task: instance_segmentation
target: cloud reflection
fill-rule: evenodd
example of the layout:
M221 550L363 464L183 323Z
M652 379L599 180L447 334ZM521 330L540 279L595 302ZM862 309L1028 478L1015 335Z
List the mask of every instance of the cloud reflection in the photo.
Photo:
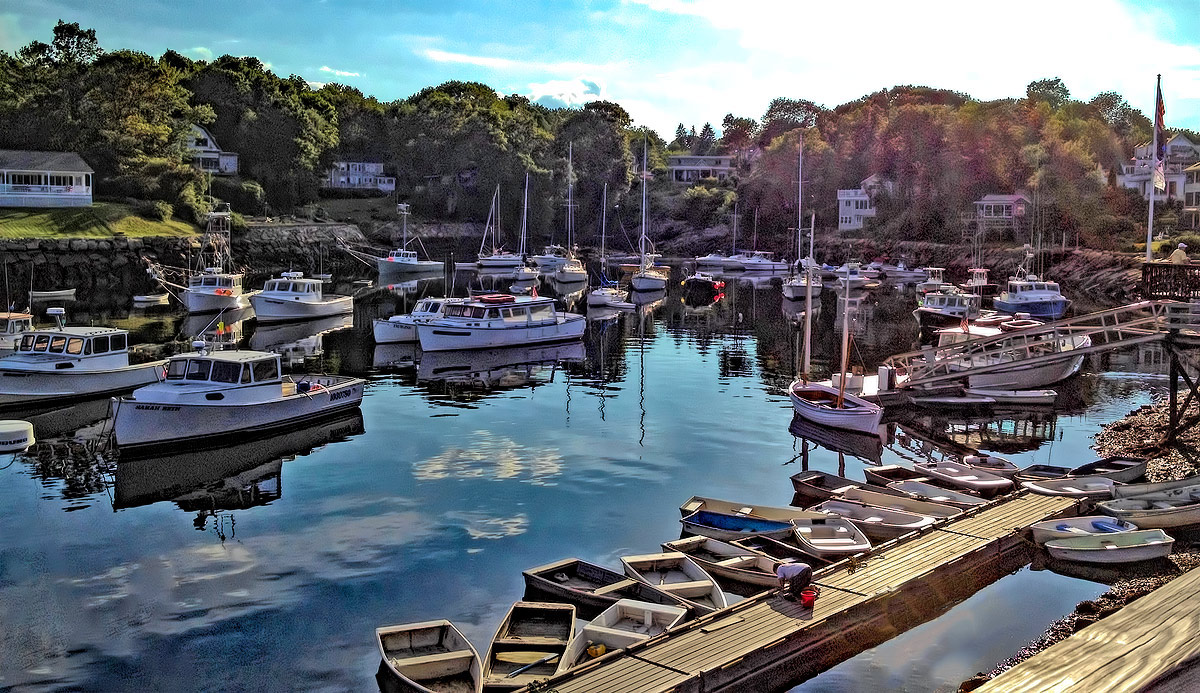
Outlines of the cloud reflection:
M538 449L520 444L510 438L499 436L490 431L478 430L465 437L472 442L469 448L452 447L437 455L415 464L413 472L415 478L422 481L440 480L450 478L478 478L496 480L521 480L537 485L553 485L552 479L560 475L563 465L562 454L555 448Z

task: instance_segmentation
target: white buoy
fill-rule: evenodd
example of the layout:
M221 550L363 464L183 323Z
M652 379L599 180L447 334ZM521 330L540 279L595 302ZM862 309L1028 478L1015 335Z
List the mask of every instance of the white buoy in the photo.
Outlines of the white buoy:
M35 443L34 432L32 423L21 420L0 420L0 452L22 452Z

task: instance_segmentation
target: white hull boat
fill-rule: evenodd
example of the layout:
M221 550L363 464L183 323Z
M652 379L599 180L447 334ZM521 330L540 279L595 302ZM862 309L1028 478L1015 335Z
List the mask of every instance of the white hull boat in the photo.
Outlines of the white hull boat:
M698 536L662 543L663 551L684 553L690 557L710 574L718 578L740 583L765 587L775 587L779 583L774 571L778 561L746 548L703 536Z
M970 387L990 389L996 388L1033 389L1044 387L1067 379L1079 372L1084 359L1083 354L1036 366L1021 366L1019 361L1014 361L1012 367L1003 371L969 376L968 381Z
M397 249L389 252L388 256L376 258L377 269L380 275L392 275L439 272L444 269L444 263L430 260L420 260L416 252L409 250Z
M887 483L887 487L920 500L966 509L978 507L988 503L983 498L947 489L918 480L898 480Z
M887 541L932 525L935 521L933 517L871 505L856 501L840 499L830 499L810 508L816 511L828 513L842 517L852 522L871 540Z
M797 300L802 301L807 300L808 291L810 291L808 281L805 277L801 277L785 280L782 286L782 295L789 300ZM819 281L812 279L811 291L813 298L819 298L823 288Z
M871 543L864 533L850 521L840 517L826 515L819 519L799 519L793 520L796 530L796 539L802 550L824 558L835 559L871 550Z
M719 253L711 253L704 256L699 256L695 258L696 265L712 268L721 268L726 257Z
M1099 502L1096 506L1101 513L1136 524L1142 528L1173 528L1200 525L1200 485L1177 487L1169 490Z
M841 493L841 497L850 501L855 501L882 508L907 512L931 517L937 519L941 519L960 514L962 509L954 506L918 499L907 495L899 494L893 489L888 489L887 493L861 488L850 488Z
M484 269L512 269L521 266L523 263L521 256L508 252L497 252L493 254L479 256L476 263L479 268Z
M1116 519L1105 515L1095 515L1078 517L1047 520L1030 525L1034 543L1042 545L1048 540L1093 535L1107 535L1139 529L1135 524Z
M626 575L647 583L683 600L702 614L725 608L728 604L725 596L713 578L694 561L684 554L676 552L621 557L621 561Z
M589 306L605 306L621 310L633 310L636 305L626 300L627 296L626 292L614 286L597 288L589 292L587 300Z
M563 283L569 283L582 282L588 280L588 275L586 270L580 261L576 259L571 259L557 268L553 273L554 280Z
M987 472L994 475L1010 479L1018 473L1019 469L1015 464L1004 458L992 455L976 454L963 456L961 464L976 470Z
M1174 540L1161 529L1155 528L1109 534L1053 539L1046 542L1045 546L1051 557L1063 560L1090 563L1129 563L1163 558L1171 553Z
M295 320L306 320L349 313L353 313L353 298L349 296L325 295L322 280L306 278L299 272L283 272L280 278L268 280L261 291L254 294L250 299L259 323Z
M158 294L140 295L133 296L132 301L136 307L141 307L157 305L166 305L169 300L169 294L163 293Z
M523 282L533 282L540 277L540 271L534 267L526 266L522 266L515 269L512 275L514 281Z
M246 308L250 306L249 296L241 293L218 293L206 291L202 288L194 289L190 288L181 292L181 300L188 313L207 313L236 310Z
M1042 495L1052 495L1099 500L1112 498L1112 490L1116 482L1107 477L1094 476L1090 477L1072 477L1021 482L1021 485L1033 492Z
M29 298L30 302L55 300L66 300L73 301L76 297L76 289L72 288L71 289L40 291L29 291Z
M1057 400L1057 391L1050 389L1013 390L1002 389L977 388L964 388L964 394L975 396L988 397L998 403L1003 404L1051 405Z
M482 684L481 661L478 653L462 633L449 620L438 620L376 628L376 639L383 662L402 691L416 693L479 693Z
M663 268L647 265L641 268L638 273L634 274L630 281L634 290L646 292L665 290L668 282L668 272L666 268Z
M1114 487L1113 492L1114 499L1142 496L1164 492L1187 487L1195 487L1200 488L1200 475L1195 475L1172 481L1145 483L1127 483L1123 485Z
M405 315L398 315L385 319L374 319L373 324L373 337L377 344L411 342L419 341L415 325L440 317L445 305L453 303L460 303L466 300L462 298L428 298L420 300L410 313Z
M303 425L307 422L360 406L365 381L345 376L310 375L281 377L279 354L247 350L201 352L177 355L168 360L166 380L137 389L129 396L114 398L111 406L115 439L122 451L144 451L162 447L230 440L239 436L257 436Z
M554 298L493 294L475 297L470 300L445 306L441 317L417 325L418 337L423 351L495 348L581 339L586 323L585 316L557 311Z
M792 382L789 388L789 395L796 413L807 420L821 425L866 433L876 433L882 417L882 407L851 394L843 393L841 406L838 406L839 389L823 384L798 380Z
M609 652L625 648L653 637L681 623L687 617L686 609L629 599L621 599L584 626L567 649L563 659L567 667L577 666Z
M509 692L524 688L537 681L566 671L568 667L565 656L575 637L575 625L576 609L573 605L544 602L515 602L497 630L482 664L482 692L487 693Z
M1007 492L1013 488L1013 481L994 474L970 468L964 465L946 462L938 463L922 464L918 463L913 465L914 470L931 478L953 486L967 489L983 496L988 497Z

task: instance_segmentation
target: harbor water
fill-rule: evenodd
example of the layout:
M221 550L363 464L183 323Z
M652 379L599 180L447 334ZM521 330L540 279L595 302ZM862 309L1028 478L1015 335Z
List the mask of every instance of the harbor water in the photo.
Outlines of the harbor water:
M803 307L781 298L778 278L728 277L724 293L714 304L691 300L676 282L635 311L590 320L582 344L423 355L409 345L373 345L370 320L409 309L418 297L447 290L441 278L359 289L352 318L258 328L250 318L190 319L169 310L139 312L82 301L68 310L72 322L124 326L154 354L181 348L197 334L280 352L293 369L315 368L369 378L361 412L262 440L125 462L103 443L110 426L105 400L47 412L7 412L34 422L38 445L0 461L0 690L23 691L374 690L379 660L373 633L377 626L438 618L452 619L482 652L507 608L525 593L521 570L570 556L617 568L622 555L653 552L680 533L678 506L692 494L781 506L793 498L789 476L807 467L861 479L863 465L911 462L967 446L1002 455L1018 464L1077 465L1094 458L1090 439L1103 425L1165 391L1160 355L1151 348L1088 359L1083 374L1060 386L1055 408L978 414L922 413L888 425L877 441L851 441L795 426L785 388L799 369ZM1001 579L943 614L794 688L799 691L946 690L1016 651L1077 602L1104 592L1102 584L1026 568ZM852 297L853 362L871 372L886 356L914 345L913 294L892 288ZM814 373L825 374L839 361L841 302L827 289L815 314ZM579 287L542 285L541 292L560 295L580 313L587 310ZM460 294L481 278L461 273L452 288Z

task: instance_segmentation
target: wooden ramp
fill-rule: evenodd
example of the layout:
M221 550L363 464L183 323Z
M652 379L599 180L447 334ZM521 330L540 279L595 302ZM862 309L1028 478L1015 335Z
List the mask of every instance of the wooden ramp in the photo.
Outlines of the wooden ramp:
M547 685L560 693L628 693L636 691L671 691L772 690L818 673L928 619L1028 561L1030 546L1017 532L1035 522L1065 514L1077 507L1075 500L1019 492L970 513L881 546L868 557L840 562L815 573L814 581L822 588L814 609L803 609L798 603L784 599L774 589L622 651L614 652L550 680Z
M1200 600L1195 597L1200 588L1200 568L1196 568L1127 606L1118 612L1090 626L1010 669L977 690L997 693L1053 691L1057 692L1128 691L1156 690L1169 691L1195 691L1200 683L1200 642Z

